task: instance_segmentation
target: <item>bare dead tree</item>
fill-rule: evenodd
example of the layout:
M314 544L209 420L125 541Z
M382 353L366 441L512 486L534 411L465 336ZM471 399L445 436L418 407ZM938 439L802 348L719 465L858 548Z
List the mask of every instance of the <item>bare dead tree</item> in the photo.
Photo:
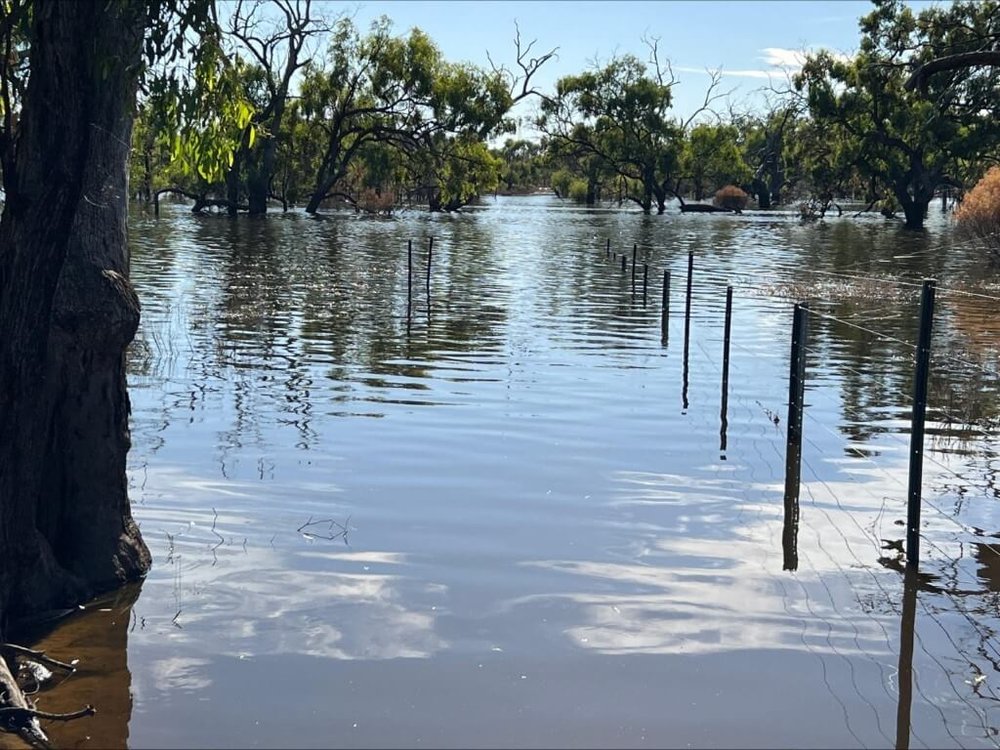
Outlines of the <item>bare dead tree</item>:
M493 72L507 81L512 103L515 104L531 96L535 96L545 99L550 98L534 86L532 80L540 68L551 59L557 58L558 47L553 48L546 52L536 57L531 56L531 52L537 42L535 38L524 46L519 26L515 21L515 32L514 41L516 57L514 62L518 70L513 70L502 64L497 66L488 50L486 53L489 64Z

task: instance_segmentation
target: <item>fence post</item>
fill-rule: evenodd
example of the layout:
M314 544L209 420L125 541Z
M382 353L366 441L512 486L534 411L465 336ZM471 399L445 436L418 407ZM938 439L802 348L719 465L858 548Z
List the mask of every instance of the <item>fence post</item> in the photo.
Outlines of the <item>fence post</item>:
M623 273L626 272L627 268L627 258L625 254L623 253L621 257L621 270Z
M802 431L806 355L805 346L808 334L808 304L804 302L795 305L793 323L789 373L789 405L786 432L786 467L784 505L784 519L782 539L784 561L783 570L797 570L797 535L799 523L799 502Z
M408 240L407 263L407 273L408 285L407 289L408 293L408 315L412 304L412 273L413 269L412 254L412 240Z
M722 369L721 425L720 432L720 451L725 451L727 446L728 404L729 370L732 313L733 287L727 285L724 327L723 360Z
M647 303L648 277L648 264L644 264L643 269L643 284L642 288L643 292L643 306L645 307Z
M664 270L662 291L661 308L661 339L663 344L666 344L669 334L669 309L670 295L671 273L669 270Z
M694 252L689 250L688 256L687 279L685 306L685 315L684 344L685 352L687 352L689 343L690 325L692 295Z
M431 279L432 257L434 238L432 235L429 239L427 255L426 282L426 293L428 301L428 308L430 305Z
M931 338L936 287L936 280L925 279L922 286L918 342L915 357L914 388L911 429L907 516L906 566L916 568L919 563L919 543L921 504L923 449Z
M610 244L610 238L607 238L606 245L606 258L610 258L611 257Z
M634 296L636 289L636 273L637 251L637 244L634 243L633 248L632 256L631 279L631 287L632 293Z
M684 339L682 361L682 405L685 414L689 406L688 397L688 378L689 372L688 368L690 333L690 327L692 292L694 252L689 250L688 257L687 280L685 308Z

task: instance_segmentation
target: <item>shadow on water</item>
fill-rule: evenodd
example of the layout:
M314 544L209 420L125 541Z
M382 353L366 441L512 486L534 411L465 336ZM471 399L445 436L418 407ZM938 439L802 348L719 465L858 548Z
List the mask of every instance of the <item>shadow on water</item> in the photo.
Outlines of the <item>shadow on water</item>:
M128 634L139 625L132 609L141 591L141 584L132 584L109 596L89 602L84 610L71 614L50 626L36 626L18 634L18 638L58 659L66 661L79 660L76 671L67 677L57 674L35 697L40 709L57 713L69 713L90 704L97 707L97 715L74 721L49 725L45 728L58 747L124 748L128 745L130 720L133 708L133 686L128 664ZM0 747L19 747L14 739L0 734Z

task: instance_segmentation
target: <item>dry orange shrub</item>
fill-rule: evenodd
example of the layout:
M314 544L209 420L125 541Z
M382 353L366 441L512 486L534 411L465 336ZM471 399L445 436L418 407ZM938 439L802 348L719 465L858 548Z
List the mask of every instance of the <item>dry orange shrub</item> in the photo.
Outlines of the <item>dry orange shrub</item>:
M965 197L955 213L955 218L962 233L983 241L993 254L1000 256L1000 165L990 169Z
M748 194L735 185L726 185L717 191L714 197L713 203L718 207L739 211L743 210L746 206L748 201Z

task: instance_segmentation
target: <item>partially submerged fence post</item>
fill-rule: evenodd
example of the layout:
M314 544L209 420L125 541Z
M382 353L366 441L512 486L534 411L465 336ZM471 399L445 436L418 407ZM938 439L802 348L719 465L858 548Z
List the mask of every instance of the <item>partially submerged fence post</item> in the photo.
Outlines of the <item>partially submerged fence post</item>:
M666 345L669 334L669 306L670 296L671 274L670 270L664 270L662 291L661 308L661 339L663 344Z
M690 326L692 295L693 273L694 255L694 251L689 251L688 256L687 279L685 307L684 341L685 359L689 344Z
M623 273L626 272L627 268L627 258L625 254L623 253L621 257L621 270Z
M684 339L682 362L682 405L685 412L688 408L688 367L690 332L691 305L692 297L694 251L689 251L688 257L687 280L685 310Z
M784 507L784 521L782 539L784 563L783 570L797 570L797 535L799 523L799 497L801 462L802 424L804 397L806 353L805 346L808 334L808 304L804 302L795 305L793 323L789 373L789 403L786 433L786 465Z
M406 314L409 318L411 308L413 304L413 240L406 240Z
M429 242L427 256L426 281L426 290L428 309L430 305L431 277L432 261L432 255L434 239L433 236L429 238Z
M904 586L900 627L900 645L897 674L898 693L895 749L900 750L908 750L911 732L911 714L913 679L913 671L914 631L916 611L916 603L918 584L916 567L907 566L904 573Z
M647 303L648 276L648 264L644 264L643 269L643 289L642 287L643 306L645 307Z
M923 449L931 338L936 287L936 281L925 278L922 289L918 341L915 357L914 390L912 411L907 516L906 567L917 567L919 563L919 546Z
M637 244L634 244L633 247L632 257L631 280L631 287L632 293L634 296L636 289L636 274L637 252Z
M610 244L610 238L607 238L606 245L606 258L610 258L611 257Z
M720 451L725 451L727 446L729 369L732 313L733 287L727 285L726 297L723 350L721 411L720 444Z

